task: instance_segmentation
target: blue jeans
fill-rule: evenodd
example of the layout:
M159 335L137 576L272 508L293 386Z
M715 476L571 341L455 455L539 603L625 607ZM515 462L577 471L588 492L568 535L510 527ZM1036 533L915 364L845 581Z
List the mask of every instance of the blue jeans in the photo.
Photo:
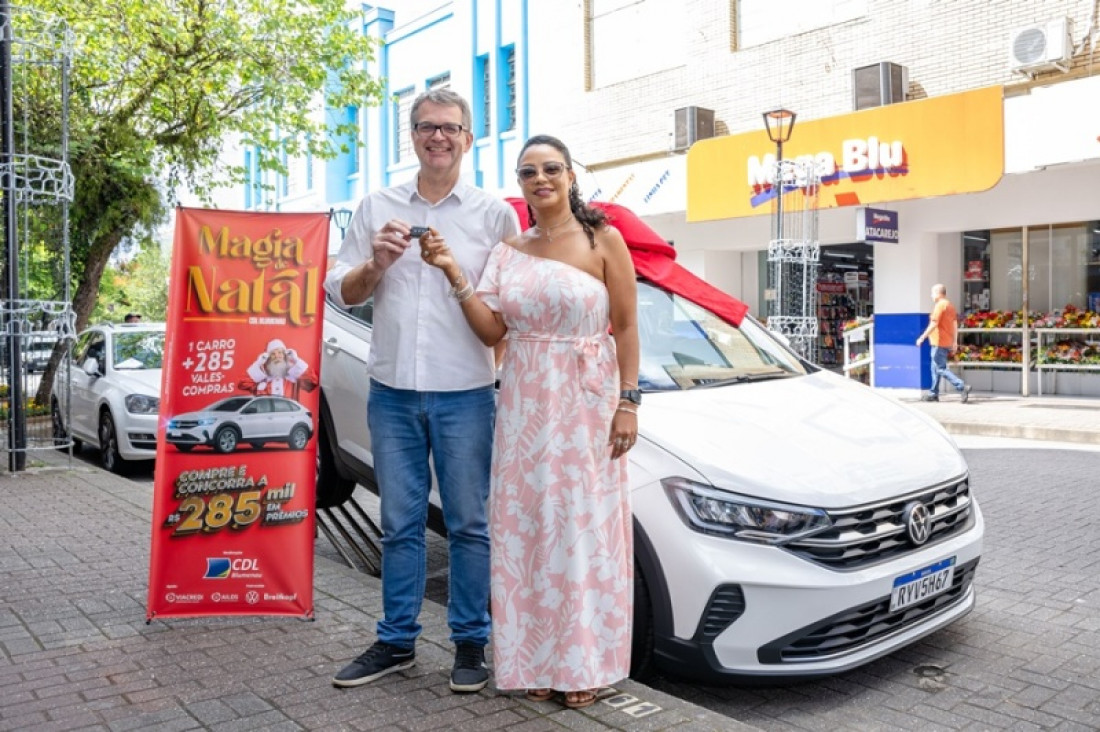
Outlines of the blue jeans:
M433 460L449 543L449 593L448 616L452 642L467 642L483 646L488 642L490 623L488 609L490 577L487 511L495 404L493 387L455 392L423 392L393 389L371 380L368 408L368 425L381 504L383 601L384 619L377 623L378 640L403 648L412 648L422 628L418 621L426 585L426 525L432 479L428 456Z
M948 348L932 346L931 351L931 359L930 364L932 380L930 391L931 395L938 395L939 386L941 377L945 379L958 390L963 391L965 384L962 379L949 370L947 365L947 361L950 351Z

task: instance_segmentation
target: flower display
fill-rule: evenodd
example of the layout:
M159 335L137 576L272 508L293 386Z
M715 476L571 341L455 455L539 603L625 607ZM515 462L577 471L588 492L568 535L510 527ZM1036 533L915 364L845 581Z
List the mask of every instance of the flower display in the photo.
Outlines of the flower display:
M1084 310L1068 303L1059 314L1051 313L1028 313L1028 327L1039 328L1100 328L1100 313ZM968 314L961 319L960 327L977 329L1008 328L1018 328L1024 326L1021 311L1015 310L1011 311L979 310Z
M1044 363L1079 365L1100 364L1100 343L1066 339L1058 341L1044 351L1043 358Z

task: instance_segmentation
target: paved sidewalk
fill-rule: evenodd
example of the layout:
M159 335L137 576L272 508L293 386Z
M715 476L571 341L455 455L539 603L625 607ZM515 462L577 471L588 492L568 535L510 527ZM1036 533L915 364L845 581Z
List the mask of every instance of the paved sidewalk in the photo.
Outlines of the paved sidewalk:
M915 391L898 399L927 413L941 423L951 434L1003 437L1092 444L1100 445L1100 399L1047 396L1039 397L972 392L967 403L963 404L958 394L953 391L941 396L940 402L921 402Z
M149 488L74 461L73 467L33 467L19 474L0 473L0 671L0 730L298 730L451 730L750 730L754 728L627 680L616 686L619 693L581 711L568 710L556 702L535 703L490 689L471 695L452 694L446 685L453 656L443 608L428 601L420 618L425 628L414 669L357 689L343 690L331 686L331 675L370 644L381 609L380 580L318 556L315 575L315 621L281 618L210 618L145 622L151 501ZM27 465L60 462L55 453L33 453Z
M618 685L619 695L577 712L551 702L537 704L489 689L474 695L453 695L446 686L452 655L443 607L427 601L421 620L425 629L415 668L354 690L332 688L331 675L373 641L373 629L380 612L380 580L318 556L315 577L315 622L281 618L224 618L157 621L147 625L144 620L152 495L147 487L84 465L54 452L30 454L28 470L17 474L0 472L0 684L0 729L73 730L428 729L509 730L747 730L751 727L628 680ZM947 394L940 403L922 403L914 393L897 396L941 421L951 433L1053 440L1100 445L1100 400L972 394L968 405Z

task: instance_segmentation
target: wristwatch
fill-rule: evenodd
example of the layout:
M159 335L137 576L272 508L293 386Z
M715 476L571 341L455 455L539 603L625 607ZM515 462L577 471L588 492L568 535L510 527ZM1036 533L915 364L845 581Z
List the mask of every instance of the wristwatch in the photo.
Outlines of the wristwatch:
M627 401L640 406L642 397L641 390L622 390L620 393L620 401Z

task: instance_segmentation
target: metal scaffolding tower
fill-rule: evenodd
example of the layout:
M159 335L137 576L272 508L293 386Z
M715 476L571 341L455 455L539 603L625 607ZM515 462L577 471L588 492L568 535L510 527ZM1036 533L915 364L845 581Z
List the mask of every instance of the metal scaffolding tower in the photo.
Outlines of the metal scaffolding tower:
M767 324L770 329L786 336L795 350L806 359L816 363L818 327L816 282L820 256L818 233L818 199L820 180L812 161L778 160L774 167L772 236L768 248L768 313Z
M3 205L4 276L0 282L0 379L7 392L0 409L6 432L9 471L24 470L27 450L48 449L71 444L68 438L60 438L48 414L50 406L39 403L57 369L67 369L69 352L75 333L75 315L71 307L68 215L74 192L74 178L68 163L69 77L74 42L66 22L38 10L11 6L7 0L0 0L0 126L3 144L0 153L0 193ZM47 370L40 375L30 373L23 354L48 348L51 354Z

